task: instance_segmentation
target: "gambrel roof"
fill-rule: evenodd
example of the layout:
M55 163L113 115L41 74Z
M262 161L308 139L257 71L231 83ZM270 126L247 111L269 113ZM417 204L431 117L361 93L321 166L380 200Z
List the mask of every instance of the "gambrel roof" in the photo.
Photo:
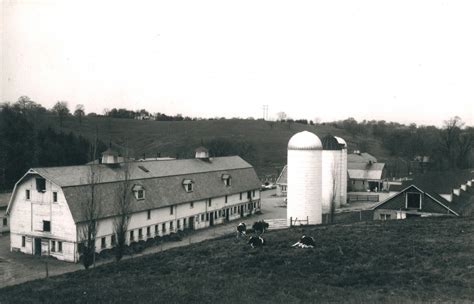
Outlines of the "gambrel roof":
M449 214L453 214L459 217L459 211L455 209L453 205L445 199L439 195L433 192L425 190L416 185L412 184L393 196L389 197L383 201L373 207L372 210L379 209L398 209L401 207L397 206L397 200L399 200L400 196L410 191L415 191L422 194L427 196L430 200L430 202L437 204L438 208L431 208L431 212L432 211L437 209L439 211L434 213L440 213L439 210L445 210L445 212Z
M209 162L197 159L170 160L162 161L137 161L127 163L129 167L130 177L128 184L128 193L132 193L132 188L141 185L146 191L145 199L137 200L131 194L131 213L179 204L253 190L260 188L260 182L253 167L241 158L237 156L212 158ZM91 167L100 181L95 186L101 212L101 218L116 216L115 207L124 184L123 180L125 164L113 165L90 165L31 169L28 174L39 175L62 187L65 196L75 223L85 221L84 210L91 192L90 179ZM182 186L183 179L193 180L194 186L193 191L187 193ZM222 174L229 174L232 178L232 185L226 186L222 181ZM146 171L139 167L146 167Z

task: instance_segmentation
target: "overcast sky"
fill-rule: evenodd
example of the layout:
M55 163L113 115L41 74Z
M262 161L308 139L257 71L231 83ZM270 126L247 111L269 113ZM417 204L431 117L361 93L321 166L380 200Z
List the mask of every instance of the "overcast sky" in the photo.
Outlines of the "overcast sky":
M2 101L16 101L19 96L26 95L49 108L58 100L67 100L72 109L78 104L84 104L87 112L102 112L104 108L122 107L191 116L262 117L262 105L269 105L269 115L274 118L277 112L283 111L293 118L319 119L326 121L353 117L357 119L380 119L410 123L441 125L443 120L458 114L469 125L474 125L474 1L445 0L347 1L223 1L194 0L190 1L24 1L0 0L2 4Z

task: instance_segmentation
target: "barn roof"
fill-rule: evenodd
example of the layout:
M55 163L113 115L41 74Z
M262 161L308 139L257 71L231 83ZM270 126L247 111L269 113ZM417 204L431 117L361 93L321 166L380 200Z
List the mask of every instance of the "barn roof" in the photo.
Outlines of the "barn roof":
M253 168L251 165L238 156L230 156L228 157L221 157L213 158L209 161L204 161L199 159L163 160L141 161L136 161L111 165L102 164L98 165L65 166L61 167L53 167L33 168L32 170L45 178L50 180L62 187L85 185L89 184L89 177L92 166L100 180L101 183L106 183L119 181L123 180L123 174L125 166L129 166L130 180L134 180L152 178L172 176L207 172L248 168Z
M370 164L364 163L348 163L348 176L350 179L367 180L381 180L383 177L383 172L385 165L384 163L374 163Z
M348 154L348 163L367 163L371 162L372 163L376 163L377 161L377 159L369 153L364 152L359 154L357 153Z
M456 215L457 215L461 214L462 210L462 208L461 204L453 203L451 203L436 193L427 189L425 189L419 185L414 184L410 184L410 185L401 190L400 192L393 196L388 197L387 199L374 206L372 209L374 210L380 208L385 204L392 200L399 195L406 192L412 188L414 187L415 188L424 193L428 194L433 200L444 208L448 210L452 213Z
M138 161L127 163L130 167L130 178L127 186L131 201L131 212L136 212L205 199L243 192L260 188L260 182L253 167L241 158L237 156L212 158L210 162L197 159L190 159L162 161ZM65 196L75 223L85 221L84 211L91 189L89 181L90 172L92 167L99 180L96 186L96 197L99 197L101 218L110 217L116 215L115 207L124 184L123 179L124 163L115 166L99 165L90 165L31 169L28 174L38 174L62 187ZM132 189L137 186L142 187L145 191L145 200L136 200L132 193ZM186 192L183 186L184 179L193 181L194 186L192 192ZM226 186L222 179L222 174L229 174L232 179L231 185Z
M403 189L412 184L416 184L423 188L439 194L451 194L454 189L460 188L461 184L464 184L468 181L474 179L474 172L469 169L467 170L461 170L439 171L431 171L423 174L419 174L413 175L411 180L403 181L401 185L393 185L390 187L390 191L399 191Z
M279 177L278 178L276 182L276 184L287 184L287 164L282 170Z

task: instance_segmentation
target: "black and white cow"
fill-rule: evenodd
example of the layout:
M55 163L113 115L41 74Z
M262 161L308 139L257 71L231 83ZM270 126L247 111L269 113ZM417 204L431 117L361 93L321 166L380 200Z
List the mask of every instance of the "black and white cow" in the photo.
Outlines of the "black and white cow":
M265 243L263 238L259 236L251 236L248 242L252 248L260 247L264 245L264 243Z
M246 234L246 224L242 222L238 224L237 229L237 237L245 236Z
M267 228L268 230L269 225L268 223L262 220L254 223L252 227L254 231L260 234L262 234L264 233Z
M298 242L292 245L292 247L307 248L312 248L317 245L316 244L314 238L304 235L303 235Z

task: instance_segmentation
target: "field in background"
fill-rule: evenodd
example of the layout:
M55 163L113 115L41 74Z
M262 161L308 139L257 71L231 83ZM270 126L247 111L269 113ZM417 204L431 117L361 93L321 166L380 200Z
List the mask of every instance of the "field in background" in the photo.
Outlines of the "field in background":
M325 125L314 126L295 123L282 123L257 120L244 120L234 119L230 120L176 121L148 121L99 117L85 117L81 125L73 116L66 119L63 128L59 128L58 119L52 116L46 122L53 127L68 132L73 132L84 136L90 139L94 139L97 128L100 139L107 144L111 141L118 144L130 147L133 155L141 158L144 152L147 157L155 157L159 153L164 156L187 158L193 156L194 149L207 141L215 139L227 139L234 142L248 142L256 149L253 155L245 159L256 167L259 176L266 174L278 175L282 167L286 164L287 144L291 136L300 131L309 130L321 137L330 134L343 137L348 143L350 152L355 149L361 140L367 141L369 147L368 151L373 154L382 161L389 159L388 152L382 148L380 141L373 138L363 138L353 137L344 130Z
M1 289L1 303L36 302L138 302L223 303L282 303L335 302L360 303L397 302L401 303L427 301L471 302L474 298L474 218L428 218L399 221L373 222L314 226L267 232L264 236L266 244L263 248L252 249L242 240L237 240L234 235L121 262L98 267L88 271L81 271ZM291 247L303 234L313 236L318 244L315 249L296 249Z

